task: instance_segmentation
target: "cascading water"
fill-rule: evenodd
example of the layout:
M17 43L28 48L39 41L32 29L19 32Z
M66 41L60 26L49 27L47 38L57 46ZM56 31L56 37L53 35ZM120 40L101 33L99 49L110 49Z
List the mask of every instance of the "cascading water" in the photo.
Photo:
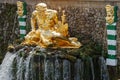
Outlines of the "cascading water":
M32 55L31 53L26 59L25 62L25 66L26 64L25 68L26 72L25 70L25 80L31 80L29 79L30 77L30 72L32 72L32 68L31 64L32 60L31 61Z
M70 66L70 62L68 60L64 60L63 63L63 80L70 80L71 78L71 74L70 71L71 73L70 69L71 71Z
M12 80L13 79L12 72L12 68L13 62L16 56L16 53L12 54L14 53L7 52L9 53L6 53L6 55L1 65L0 70L0 80Z
M15 71L17 80L24 80L24 77L25 73L24 75L25 65L25 61L24 57L22 57L18 55L17 54L16 61L16 65L15 63L16 67L16 73ZM22 49L18 51L18 54L23 53L24 49Z
M74 67L75 73L74 80L81 80L81 75L80 77L81 69L81 61L82 60L78 59L75 64Z
M107 69L106 62L103 57L99 57L101 69L101 80L110 80L109 77L108 70Z
M44 80L54 80L54 66L53 59L49 58L45 58L44 62L45 66L44 75Z
M98 59L94 61L94 59L90 57L82 58L78 58L73 62L70 60L59 56L62 54L62 55L65 54L61 51L59 52L56 50L52 50L50 51L46 49L47 50L40 49L42 48L32 47L25 47L21 49L20 49L17 51L12 53L8 52L5 57L1 65L0 70L0 80L97 80L109 80L109 75L108 77L107 69L106 65L104 61L105 61L103 57L99 57L95 59ZM99 69L96 67L95 66L96 63L99 64ZM96 75L96 70L98 70L100 71L100 73ZM101 78L98 79L99 75ZM97 61L99 62L94 62Z
M24 75L23 71L24 73L25 64L24 66L24 61L23 57L21 58L20 59L17 66L17 80L24 80L23 73Z
M32 78L35 78L34 71L35 73L34 68L33 64L34 66L33 61L34 54L33 56L34 52L33 50L34 50L34 47L33 49L32 51L28 52L28 56L25 56L21 57L19 53L24 53L21 55L27 54L23 52L25 52L23 48L21 51L20 50L18 54L19 54L16 58L17 62L17 64L16 62L17 67L16 70L17 68L16 75L17 73L16 77L17 75L17 80L35 80ZM16 79L15 78L15 80L16 80Z
M95 75L94 74L94 67L93 63L92 58L88 59L90 60L91 71L92 75L92 79L90 80L94 80Z
M55 80L61 80L62 76L62 68L61 63L62 63L60 59L59 59L57 55L55 58Z

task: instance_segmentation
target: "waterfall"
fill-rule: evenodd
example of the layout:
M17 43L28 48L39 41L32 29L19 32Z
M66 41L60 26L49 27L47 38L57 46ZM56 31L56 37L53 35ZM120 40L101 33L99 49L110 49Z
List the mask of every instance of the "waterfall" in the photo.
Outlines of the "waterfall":
M5 57L1 65L0 70L0 80L13 80L12 72L12 68L13 62L16 56L16 54L13 54L9 52L7 53L6 53Z
M55 62L55 80L61 80L62 76L62 70L61 61L56 55Z
M63 80L70 80L71 78L71 72L70 69L71 71L70 66L70 61L66 60L63 60Z
M35 52L32 51L28 53L28 56L24 57L19 56L19 53L24 52L24 50L23 48L21 51L19 51L17 58L16 56L17 60L17 72L15 73L17 73L16 77L17 75L17 80L34 80L32 79L36 77L34 77L34 71L35 73L34 69L33 64L34 66L33 61L33 56L34 58L33 53ZM24 53L24 54L25 54L26 53Z
M44 61L45 66L44 75L44 80L54 80L54 62L52 57L50 58L51 57L46 57Z
M30 55L26 58L25 63L25 71L26 69L25 74L25 80L30 80L30 76L32 80L32 75L31 77L30 72L34 73L32 71L32 65L30 65L34 62L32 60L33 54L31 52Z
M25 66L24 63L24 59L22 58L24 57L20 58L21 59L17 61L19 61L17 65L17 80L24 80L24 75L23 77L24 73L23 74Z
M38 49L40 48L32 47L25 47L17 51L12 53L8 52L7 52L5 57L1 65L0 70L0 80L109 80L109 77L106 64L105 63L105 59L102 57L93 57L95 58L90 57L78 58L73 62L68 59L66 59L62 57L60 57L62 52L57 53L55 50L55 54L50 54L48 54L52 52L53 53L53 51L49 52L49 51Z
M90 80L95 80L94 70L94 66L93 63L92 58L88 59L90 60L90 67L91 67L92 79Z
M74 71L75 69L74 74L74 80L81 80L81 75L80 77L81 70L81 66L82 64L80 59L78 59L75 64L74 67Z
M105 59L103 57L99 57L101 70L101 80L110 80L109 77L109 76L106 64Z
M24 53L24 48L20 50L19 49L16 59L16 68L17 72L16 70L16 76L17 80L24 80L24 79L25 71L24 73L25 69L25 58L21 56L20 57L20 53L22 56L23 51Z
M33 78L35 78L33 74L34 73L33 64L33 55L32 51L30 52L29 53L29 54L26 58L21 56L20 55L21 52L24 52L24 49L21 49L15 53L9 53L11 52L6 53L5 57L1 65L0 70L0 80L33 80Z

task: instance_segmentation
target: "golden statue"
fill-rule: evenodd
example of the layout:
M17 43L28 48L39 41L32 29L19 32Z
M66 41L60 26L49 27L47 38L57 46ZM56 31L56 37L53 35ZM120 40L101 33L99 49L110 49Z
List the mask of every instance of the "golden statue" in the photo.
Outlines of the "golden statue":
M32 30L25 36L25 40L22 44L38 45L39 46L44 48L49 47L56 48L60 47L58 48L79 48L81 46L80 42L77 41L77 38L69 38L68 29L68 25L69 24L65 23L65 11L63 11L63 15L61 16L62 20L63 21L59 21L57 15L57 11L55 10L47 9L47 5L44 3L40 3L36 5L36 10L33 11L31 19L31 24Z
M110 5L106 5L105 9L106 8L107 15L106 18L106 22L110 24L112 24L114 21L114 7Z

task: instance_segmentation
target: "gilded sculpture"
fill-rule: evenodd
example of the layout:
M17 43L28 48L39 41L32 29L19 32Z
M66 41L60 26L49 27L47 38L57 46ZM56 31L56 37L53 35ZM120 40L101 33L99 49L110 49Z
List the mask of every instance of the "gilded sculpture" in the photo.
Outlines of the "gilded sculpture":
M110 24L112 24L114 21L114 6L108 5L107 4L105 8L106 8L107 17L106 15L106 22Z
M39 46L45 48L49 47L56 48L78 48L82 45L80 44L82 43L78 42L77 38L71 37L69 37L68 30L68 25L65 20L65 11L63 11L63 15L61 16L61 20L63 21L59 21L57 16L57 12L56 10L48 9L47 10L47 5L44 3L40 3L38 4L37 4L35 9L32 14L31 21L31 25L32 29L25 37L25 39L23 43L22 44L38 45Z
M23 2L19 1L17 1L17 14L20 16L24 15L23 14Z

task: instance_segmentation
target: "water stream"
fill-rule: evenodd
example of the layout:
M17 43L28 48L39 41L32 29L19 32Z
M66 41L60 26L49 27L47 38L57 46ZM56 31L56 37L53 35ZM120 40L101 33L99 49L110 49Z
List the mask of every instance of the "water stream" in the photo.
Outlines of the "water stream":
M74 69L75 71L74 72L75 76L74 74L74 80L81 80L81 75L80 77L81 73L80 75L81 71L81 65L82 63L80 59L79 59L75 62Z
M14 53L8 53L10 52L6 53L6 55L1 65L0 70L0 80L12 80L13 79L12 72L12 65L14 60L16 56L16 53L12 54Z
M12 53L8 52L7 52L5 57L1 65L0 70L0 80L95 80L100 76L99 80L109 80L109 76L107 70L106 64L105 63L105 59L102 57L95 58L99 61L97 62L93 61L93 58L91 57L83 59L79 58L74 62L69 61L71 60L59 58L59 54L50 55L46 54L50 52L39 49L39 51L36 51L36 47L34 48L30 48L30 51L26 53L26 49L24 48L21 49L17 51ZM95 75L96 74L96 70L100 71L99 74ZM98 67L95 67L95 64L99 64L99 70Z
M71 72L70 69L71 71L70 67L71 69L70 65L70 61L66 60L63 60L63 80L70 80L71 78Z
M107 68L105 59L103 57L99 57L101 70L101 80L110 80L109 77L108 71Z
M62 76L62 65L61 67L62 62L56 55L55 62L55 80L61 80Z

